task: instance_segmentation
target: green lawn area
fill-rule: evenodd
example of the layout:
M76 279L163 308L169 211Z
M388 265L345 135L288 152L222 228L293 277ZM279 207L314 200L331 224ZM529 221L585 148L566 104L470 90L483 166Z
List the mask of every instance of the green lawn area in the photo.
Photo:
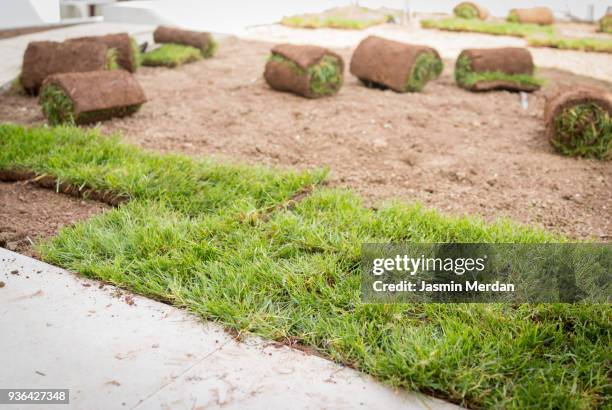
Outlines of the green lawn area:
M484 21L476 19L468 19L452 17L438 20L430 19L421 21L421 27L429 29L436 29L448 31L463 32L473 32L496 35L503 35L519 37L530 37L536 35L544 35L551 36L555 34L554 28L550 26L542 26L534 24L525 24L510 22L496 22Z
M612 39L596 38L568 38L552 36L546 37L536 36L538 37L530 37L528 40L529 45L533 47L548 47L569 50L586 51L606 53L612 53Z
M254 333L273 340L311 349L328 358L366 372L391 385L419 390L474 408L604 408L610 405L610 339L612 312L609 305L543 305L465 304L369 305L360 303L360 249L363 242L463 242L534 243L564 241L555 235L507 221L487 224L474 217L451 218L419 206L392 202L375 210L364 206L358 196L346 190L323 187L324 171L297 173L266 168L193 160L182 156L151 154L91 131L74 128L28 128L0 124L0 169L25 170L57 177L60 181L128 197L132 201L94 218L63 229L57 237L40 245L43 260L189 310L208 320L217 321L238 332Z

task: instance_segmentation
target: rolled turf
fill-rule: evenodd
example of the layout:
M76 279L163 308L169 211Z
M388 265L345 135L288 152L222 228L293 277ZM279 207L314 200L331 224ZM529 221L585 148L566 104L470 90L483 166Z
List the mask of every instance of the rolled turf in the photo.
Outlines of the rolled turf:
M79 73L68 73L51 75L45 80L41 89L40 102L44 114L51 125L66 123L71 124L84 124L134 114L146 100L144 93L136 79L127 71L116 70L114 71L98 71Z
M388 88L398 92L417 92L422 90L428 82L439 77L443 69L443 63L438 53L435 49L425 46L406 44L374 36L369 36L360 43L353 54L350 66L350 72L361 80L366 85L384 89Z
M606 14L600 19L599 26L599 31L606 33L612 33L612 14Z
M552 25L555 21L554 15L551 9L547 7L535 7L533 8L520 8L512 9L509 14L507 20L510 22L529 24L548 25Z
M26 92L33 95L37 94L46 77L53 74L63 73L97 71L116 68L117 52L102 43L68 42L63 43L47 41L29 43L24 55L21 76L21 84Z
M497 48L495 49L469 49L462 51L456 63L455 72L455 80L460 87L473 91L502 90L532 92L538 90L541 86L543 81L533 76L535 68L530 52L523 48Z
M143 54L141 60L141 64L145 66L163 66L173 68L181 65L200 60L203 58L200 49L191 46L178 44L164 44L158 48Z
M139 48L135 40L126 33L117 33L108 35L80 37L68 40L68 42L98 42L104 44L108 47L117 50L117 63L119 67L132 73L136 71L140 63L140 53Z
M275 46L272 50L264 71L264 77L269 86L275 90L289 92L309 98L317 98L336 94L343 84L344 60L337 54L322 47L307 45L300 45L282 44Z
M570 156L577 156L602 160L612 160L612 94L603 90L587 88L563 90L547 101L545 112L545 120L547 137L555 149L562 154Z
M209 58L213 56L217 48L217 44L216 42L210 33L187 30L165 26L160 26L156 28L153 35L155 43L166 44L179 44L194 47L200 50L201 54L205 58Z
M485 8L475 3L471 2L461 2L454 8L453 12L456 17L467 19L477 19L486 20L489 15L489 11Z

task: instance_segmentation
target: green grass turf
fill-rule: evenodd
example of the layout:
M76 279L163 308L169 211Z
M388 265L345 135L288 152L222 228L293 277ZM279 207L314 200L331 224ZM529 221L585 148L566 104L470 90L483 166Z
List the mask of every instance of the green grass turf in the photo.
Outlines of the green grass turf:
M568 50L572 50L592 52L612 53L612 39L598 38L566 38L553 36L551 37L530 37L528 40L529 45L535 47L547 47Z
M201 51L197 48L189 46L177 44L164 44L156 49L142 54L141 64L145 66L163 66L173 68L181 65L199 60L203 58Z
M508 74L500 71L492 72L476 72L472 71L469 58L462 56L457 60L455 68L455 79L458 85L469 88L479 82L496 81L506 81L518 84L519 85L536 86L540 86L544 84L544 80L534 76L525 74Z
M106 58L106 69L109 70L115 70L119 69L118 58L118 53L117 49L113 48L109 48L107 51Z
M609 305L471 305L467 304L365 305L359 301L359 256L362 242L516 242L535 243L563 240L553 235L505 221L488 224L472 217L450 218L416 205L390 204L375 210L364 207L359 197L349 192L319 187L297 204L289 205L286 200L303 187L321 182L322 174L295 174L250 167L196 162L181 156L164 156L146 153L92 132L71 128L30 129L0 125L0 169L24 168L60 176L63 180L127 194L133 201L75 226L63 228L58 237L42 244L39 250L46 261L188 309L206 319L218 321L229 328L312 349L322 355L369 373L392 385L424 391L475 408L592 408L609 405L609 392L611 311Z
M553 146L560 152L565 155L600 159L601 160L612 160L612 118L599 105L592 104L580 104L566 109L558 115L555 121L556 136L552 141Z
M480 14L479 15L479 10L470 4L463 3L455 7L453 11L455 16L459 18L466 19L478 19Z
M136 69L140 67L142 58L140 47L137 41L134 37L130 37L130 41L133 59L134 61L134 65Z
M50 125L57 125L65 123L70 124L75 124L74 107L73 101L70 98L61 88L53 84L52 84L45 87L41 92L40 101L43 113Z
M409 92L418 92L422 91L426 84L430 81L439 77L443 70L444 65L441 59L433 53L425 52L418 56L412 68L409 76L407 80L405 89Z
M319 63L312 66L305 70L292 61L276 53L272 53L269 57L269 61L275 61L289 66L296 74L310 77L310 88L312 93L317 97L321 97L335 94L338 91L342 84L343 75L340 63L336 57L330 56L323 57Z
M600 19L600 31L606 33L612 33L612 14L607 14L609 15L606 15Z
M289 17L285 17L281 20L281 24L287 26L297 28L309 28L313 29L318 28L329 28L355 30L361 30L372 26L386 23L393 20L393 16L382 16L376 19L357 19L338 17L324 17L326 18L314 17L291 16Z
M510 22L491 22L473 19L453 18L438 20L422 20L421 23L422 28L445 30L445 31L468 32L473 32L496 35L503 35L519 37L528 37L536 35L554 35L555 31L553 27L547 26L543 26L532 24L525 24Z

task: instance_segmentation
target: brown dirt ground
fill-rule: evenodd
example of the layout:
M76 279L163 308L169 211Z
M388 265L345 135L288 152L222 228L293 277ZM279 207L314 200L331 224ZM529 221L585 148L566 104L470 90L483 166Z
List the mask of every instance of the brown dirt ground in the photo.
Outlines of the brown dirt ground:
M612 163L562 157L556 154L545 139L542 116L546 97L560 87L587 84L612 89L612 84L551 69L539 70L548 81L542 90L530 96L528 110L522 110L519 95L507 92L470 93L455 86L449 61L442 77L419 94L401 94L367 89L346 72L344 87L337 96L319 100L310 100L270 90L262 79L263 68L271 44L228 39L223 41L215 58L172 70L161 68L142 68L137 75L149 99L140 112L131 118L118 119L102 124L101 128L105 133L122 132L127 141L152 150L181 152L191 155L213 155L225 159L295 168L330 167L332 184L351 187L362 194L369 204L392 198L420 202L450 214L479 214L489 221L504 216L525 223L534 224L578 238L612 239ZM44 120L35 100L13 94L0 95L0 120L36 125ZM349 62L350 49L336 50Z
M12 183L0 182L0 235L0 246L16 252L36 257L32 244L38 240L55 236L62 226L68 225L88 218L105 210L108 206L92 201L74 198L66 195L59 195L52 191L35 187L24 182Z

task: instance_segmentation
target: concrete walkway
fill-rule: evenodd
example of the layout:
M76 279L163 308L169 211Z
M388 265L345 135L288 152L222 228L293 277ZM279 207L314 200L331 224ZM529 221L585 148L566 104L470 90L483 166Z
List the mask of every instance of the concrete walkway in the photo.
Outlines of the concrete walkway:
M30 258L0 248L0 388L70 388L70 405L54 405L53 408L94 409L202 409L206 408L293 409L456 409L453 405L414 393L395 391L358 372L311 355L253 337L238 343L217 324L203 322L181 310L90 280ZM31 409L40 409L41 405L31 405Z

